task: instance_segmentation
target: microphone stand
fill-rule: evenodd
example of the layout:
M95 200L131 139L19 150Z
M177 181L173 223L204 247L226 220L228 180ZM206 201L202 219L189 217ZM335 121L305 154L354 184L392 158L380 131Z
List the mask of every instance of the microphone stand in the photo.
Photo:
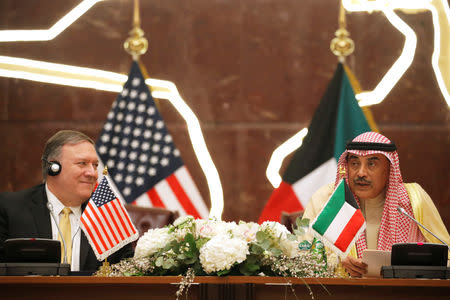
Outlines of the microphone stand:
M443 244L450 248L449 245L442 240L420 223L414 218L408 214L406 212L402 207L398 206L397 205L397 210L402 214L406 216L413 221L418 225L429 233Z

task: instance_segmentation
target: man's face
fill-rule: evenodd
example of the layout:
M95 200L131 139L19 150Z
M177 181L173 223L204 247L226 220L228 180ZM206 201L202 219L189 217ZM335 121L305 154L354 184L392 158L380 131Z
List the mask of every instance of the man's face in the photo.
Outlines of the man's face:
M359 199L372 199L379 195L385 188L389 178L390 168L389 160L383 154L376 154L364 156L360 156L350 153L348 157L348 179L350 188Z
M62 203L67 206L79 206L90 198L96 184L98 176L97 170L98 164L98 158L94 147L91 143L84 141L73 145L67 144L62 147L59 161L62 167L62 170L60 174L56 176L48 176L47 180L49 188Z

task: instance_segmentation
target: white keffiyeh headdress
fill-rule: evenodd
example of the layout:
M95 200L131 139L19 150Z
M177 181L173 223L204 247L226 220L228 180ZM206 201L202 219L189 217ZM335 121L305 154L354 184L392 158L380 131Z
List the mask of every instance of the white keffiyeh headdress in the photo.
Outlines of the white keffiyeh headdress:
M375 132L366 132L356 137L351 143L347 144L347 150L343 152L338 162L338 169L344 168L346 172L342 175L338 170L336 180L336 184L344 177L348 184L348 176L347 155L350 153L360 156L370 155L379 153L387 157L390 162L390 173L386 191L386 198L381 220L377 246L378 250L390 251L393 243L407 242L409 234L413 226L418 227L413 222L406 217L400 214L397 210L398 206L404 208L408 214L412 215L412 207L406 190L404 186L400 170L398 155L395 145L387 137ZM366 234L361 234L356 243L358 257L361 257L363 250L367 248L366 238ZM359 199L355 197L360 206Z

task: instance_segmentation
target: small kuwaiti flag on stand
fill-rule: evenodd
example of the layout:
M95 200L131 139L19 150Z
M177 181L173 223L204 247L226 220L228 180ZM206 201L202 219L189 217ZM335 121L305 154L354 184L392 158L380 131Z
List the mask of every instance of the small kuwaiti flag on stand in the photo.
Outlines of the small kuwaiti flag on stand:
M354 197L345 180L341 180L327 202L325 206L310 225L310 229L314 235L321 239L325 245L329 247L341 257L346 257L352 246L361 233L365 230L366 224L362 213Z
M140 206L155 207L160 207L179 212L181 216L190 215L196 218L207 219L209 214L208 209L196 185L184 163L171 135L166 126L146 83L138 63L134 60L127 80L122 91L117 97L108 116L101 133L96 143L96 148L100 158L101 164L107 166L112 181L111 186L116 193L128 203Z
M289 212L303 211L314 192L324 185L334 181L337 167L337 162L345 147L347 141L366 131L378 131L369 110L365 108L361 108L355 98L355 92L360 90L358 83L349 69L343 65L339 63L323 97L313 117L301 147L297 149L283 175L281 184L273 191L262 212L258 222L271 221L279 221L282 211Z
M103 260L127 244L136 240L140 236L132 222L121 200L118 199L110 187L107 176L104 176L92 195L80 219L81 227L85 234L96 256L99 261Z

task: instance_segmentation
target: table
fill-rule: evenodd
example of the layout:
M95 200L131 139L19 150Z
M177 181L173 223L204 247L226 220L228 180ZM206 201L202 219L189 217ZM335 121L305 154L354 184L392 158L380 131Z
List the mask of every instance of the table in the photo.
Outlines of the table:
M353 279L331 278L294 278L272 277L242 276L215 277L210 276L197 276L186 297L184 293L180 299L211 299L226 300L237 299L242 300L311 299L309 287L312 292L315 300L338 299L354 300L373 299L382 300L419 299L449 299L450 293L450 280L434 279ZM62 277L44 276L0 276L0 298L9 300L44 299L57 299L72 300L88 299L129 300L176 299L176 295L181 278L176 276L109 277L69 276Z

